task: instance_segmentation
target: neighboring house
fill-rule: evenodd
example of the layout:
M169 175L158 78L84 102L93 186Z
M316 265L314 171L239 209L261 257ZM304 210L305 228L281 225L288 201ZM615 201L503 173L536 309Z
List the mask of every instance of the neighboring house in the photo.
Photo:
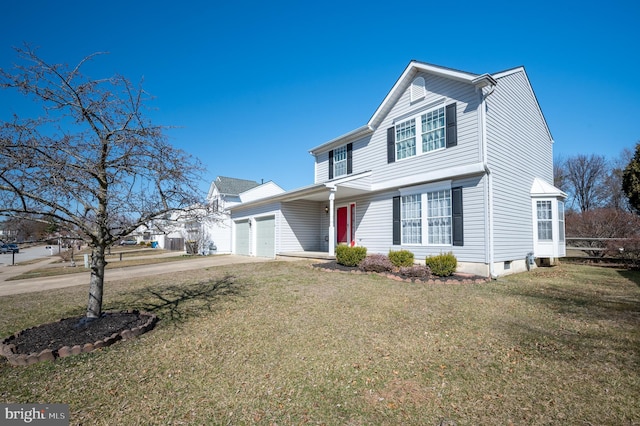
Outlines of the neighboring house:
M452 252L457 257L460 271L492 276L526 270L528 258L552 260L565 255L564 226L564 193L553 186L553 140L524 68L520 67L493 74L478 75L412 60L368 122L363 126L310 150L315 159L315 181L312 185L266 198L230 206L234 229L232 251L238 254L273 257L294 252L322 252L332 256L338 243L365 246L369 253L387 253L391 250L408 249L419 259L445 252Z
M265 183L259 183L255 181L219 176L211 183L207 199L210 204L213 213L203 225L203 234L206 234L213 245L217 253L232 253L232 225L229 213L230 208L243 202L250 202L262 198L282 193L284 190L274 183L270 181Z

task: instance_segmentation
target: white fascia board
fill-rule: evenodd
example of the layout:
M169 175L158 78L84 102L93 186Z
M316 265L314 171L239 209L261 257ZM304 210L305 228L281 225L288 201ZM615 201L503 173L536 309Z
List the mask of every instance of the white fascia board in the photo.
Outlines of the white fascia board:
M309 150L310 154L314 155L314 156L322 152L327 151L333 148L349 143L367 135L373 132L373 129L366 125L365 125L336 138L329 141Z
M298 199L304 199L305 197L326 191L327 187L322 183L318 184L315 184L268 197L255 200L244 203L241 203L229 208L230 211L237 210L277 202L291 201Z
M419 184L444 180L451 180L465 176L485 174L484 164L480 162L467 165L437 170L413 175L382 182L376 184L372 184L372 191L378 191L390 189L408 187Z

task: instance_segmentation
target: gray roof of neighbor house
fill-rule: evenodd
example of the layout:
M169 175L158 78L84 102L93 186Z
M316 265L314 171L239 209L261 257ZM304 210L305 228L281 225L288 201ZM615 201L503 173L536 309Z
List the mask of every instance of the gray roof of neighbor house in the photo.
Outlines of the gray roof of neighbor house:
M221 176L218 176L214 182L214 184L218 190L220 194L227 195L232 195L236 196L243 192L256 187L260 185L260 183L254 181Z

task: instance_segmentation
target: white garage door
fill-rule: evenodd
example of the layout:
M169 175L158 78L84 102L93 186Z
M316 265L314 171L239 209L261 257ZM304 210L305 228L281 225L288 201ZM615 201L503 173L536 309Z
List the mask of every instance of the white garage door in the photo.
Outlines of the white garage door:
M248 220L234 222L236 226L235 239L235 253L239 255L250 255L250 228Z
M269 217L259 218L256 219L256 255L260 257L275 257L275 219L274 215Z

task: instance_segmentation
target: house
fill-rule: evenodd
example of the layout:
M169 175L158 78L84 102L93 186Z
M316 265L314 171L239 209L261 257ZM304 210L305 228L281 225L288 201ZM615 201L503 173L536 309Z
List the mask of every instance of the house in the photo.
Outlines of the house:
M216 253L232 253L232 224L229 213L230 208L243 202L250 202L262 198L279 194L285 191L272 181L260 183L255 181L228 177L219 176L211 183L207 198L213 213L203 225L202 233L215 249Z
M519 67L492 74L474 74L412 60L365 125L309 150L315 160L315 179L312 185L272 196L235 205L230 208L233 231L232 252L239 254L270 257L302 252L334 255L336 244L364 245L370 253L387 253L391 250L408 249L420 260L444 252L452 252L458 259L459 271L494 277L528 269L534 262L550 262L565 255L563 192L553 186L553 140L524 68Z

